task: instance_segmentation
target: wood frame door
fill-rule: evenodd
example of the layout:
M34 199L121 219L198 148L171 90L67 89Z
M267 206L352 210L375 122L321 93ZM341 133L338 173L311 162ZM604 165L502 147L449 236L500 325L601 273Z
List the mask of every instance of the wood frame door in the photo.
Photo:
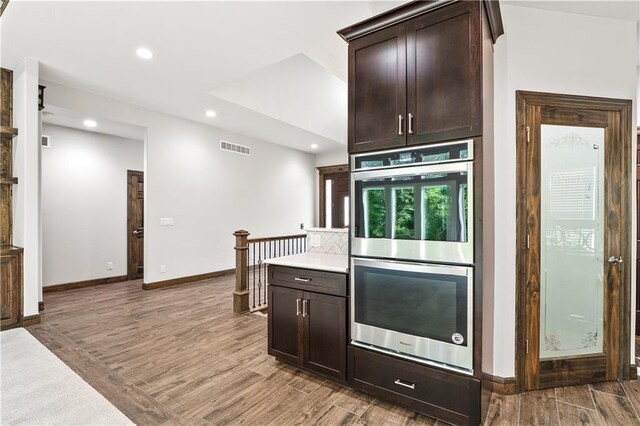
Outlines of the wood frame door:
M128 279L131 280L143 278L144 272L144 173L140 171L127 170L127 271Z
M344 174L348 177L349 167L346 163L343 165L325 166L317 167L319 174L318 184L319 186L318 190L319 198L319 227L324 228L327 222L326 213L326 180L331 179L331 175Z
M517 154L517 203L516 207L517 225L516 248L517 252L516 373L517 391L521 391L629 378L630 374L631 262L627 261L613 266L605 259L611 256L621 256L630 260L631 240L628 231L631 227L631 138L632 134L631 115L631 101L555 94L517 91L516 95L517 105L516 134ZM604 298L603 353L540 359L541 284L542 280L541 261L542 238L541 225L542 191L541 174L541 128L542 124L604 128L605 142L604 167L604 243L603 276Z

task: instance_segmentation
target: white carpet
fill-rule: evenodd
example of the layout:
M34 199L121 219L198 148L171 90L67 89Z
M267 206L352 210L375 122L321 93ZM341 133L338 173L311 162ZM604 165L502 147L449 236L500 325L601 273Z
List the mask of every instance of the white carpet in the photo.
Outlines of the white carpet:
M106 399L67 366L27 331L21 328L0 332L0 424L5 425L131 425L131 421Z

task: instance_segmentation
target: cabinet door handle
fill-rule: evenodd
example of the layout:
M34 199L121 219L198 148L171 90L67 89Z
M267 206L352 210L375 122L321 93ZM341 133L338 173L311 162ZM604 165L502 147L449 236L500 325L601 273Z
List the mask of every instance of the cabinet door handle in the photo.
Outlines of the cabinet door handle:
M298 317L301 313L301 299L296 299L296 314Z
M309 282L313 280L311 278L295 277L294 276L294 281L301 282Z
M408 132L409 134L413 134L413 130L412 126L413 116L410 112L408 115Z
M415 390L415 384L404 381L400 379L397 379L393 382L397 385L399 385L413 390L414 388Z
M302 303L302 307L303 307L302 311L303 317L309 316L308 315L308 300L303 300Z
M402 115L398 115L398 135L403 135L403 117Z

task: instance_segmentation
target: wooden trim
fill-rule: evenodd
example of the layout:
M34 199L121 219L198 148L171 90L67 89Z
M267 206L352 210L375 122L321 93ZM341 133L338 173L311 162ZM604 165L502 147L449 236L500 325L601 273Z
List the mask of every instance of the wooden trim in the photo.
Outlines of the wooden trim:
M10 0L2 0L2 2L0 8L0 17L2 16L9 3Z
M4 126L0 126L0 135L4 137L10 137L12 138L18 135L18 129L16 128Z
M628 380L637 380L638 378L637 370L637 366L634 362L634 364L630 364L629 372L629 376Z
M23 318L23 327L27 327L35 325L40 323L41 319L40 314L36 314L36 315L27 316Z
M38 304L38 311L40 312L44 310L44 302L42 301L41 300Z
M247 243L254 243L267 242L284 240L302 238L306 238L307 234L296 234L294 235L280 236L259 238L247 239Z
M349 26L338 31L337 34L349 43L356 39L380 30L405 21L455 2L455 0L433 0L431 1L414 1L392 9L365 20ZM504 32L503 24L498 0L483 0L488 17L488 22L493 41L494 43Z
M179 285L202 281L218 277L229 275L233 275L235 272L235 268L223 270L213 272L177 278L149 283L142 283L142 290L151 290L158 289L166 287Z
M500 36L504 34L504 27L499 4L499 0L484 0L483 2L487 17L490 32L493 43L494 45Z
M488 386L491 392L503 395L512 395L516 394L516 381L515 377L506 377L494 376L487 373L483 373L482 379Z
M344 165L322 166L317 168L319 175L319 209L318 207L319 215L319 227L326 227L326 220L325 201L326 197L325 190L325 176L329 174L338 173L343 173L349 171L349 164L342 164Z
M620 210L623 214L621 229L630 229L632 217L630 190L632 133L631 101L627 100L523 91L516 91L516 145L517 149L516 222L516 324L515 355L516 389L519 393L530 387L525 382L525 371L524 342L527 336L526 311L528 297L539 297L527 293L526 285L529 279L527 268L528 251L526 247L525 237L528 221L527 212L531 210L526 194L527 178L531 176L531 161L527 159L526 123L533 122L533 115L540 117L541 107L577 108L588 110L608 111L609 115L617 112L620 116L620 142L621 158L623 164L620 193ZM624 262L621 277L619 335L620 352L616 361L618 379L628 380L631 373L630 359L631 299L631 262ZM621 238L621 255L626 259L631 259L631 237L623 232ZM538 136L535 132L537 123L531 129L530 139L535 141ZM530 343L530 350L537 351L538 339ZM531 250L539 250L532 244ZM537 113L528 113L528 109Z
M81 288L89 287L91 286L102 285L120 282L127 281L129 277L126 275L120 275L122 276L117 276L95 279L73 282L66 283L53 285L49 286L43 286L43 293L58 292Z

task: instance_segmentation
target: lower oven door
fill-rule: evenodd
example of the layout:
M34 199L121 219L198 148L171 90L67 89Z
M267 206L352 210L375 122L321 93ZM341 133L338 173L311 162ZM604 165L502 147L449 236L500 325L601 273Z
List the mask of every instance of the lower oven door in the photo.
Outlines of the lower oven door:
M472 267L435 265L356 258L352 258L351 273L351 337L354 344L420 362L473 375L473 271Z

